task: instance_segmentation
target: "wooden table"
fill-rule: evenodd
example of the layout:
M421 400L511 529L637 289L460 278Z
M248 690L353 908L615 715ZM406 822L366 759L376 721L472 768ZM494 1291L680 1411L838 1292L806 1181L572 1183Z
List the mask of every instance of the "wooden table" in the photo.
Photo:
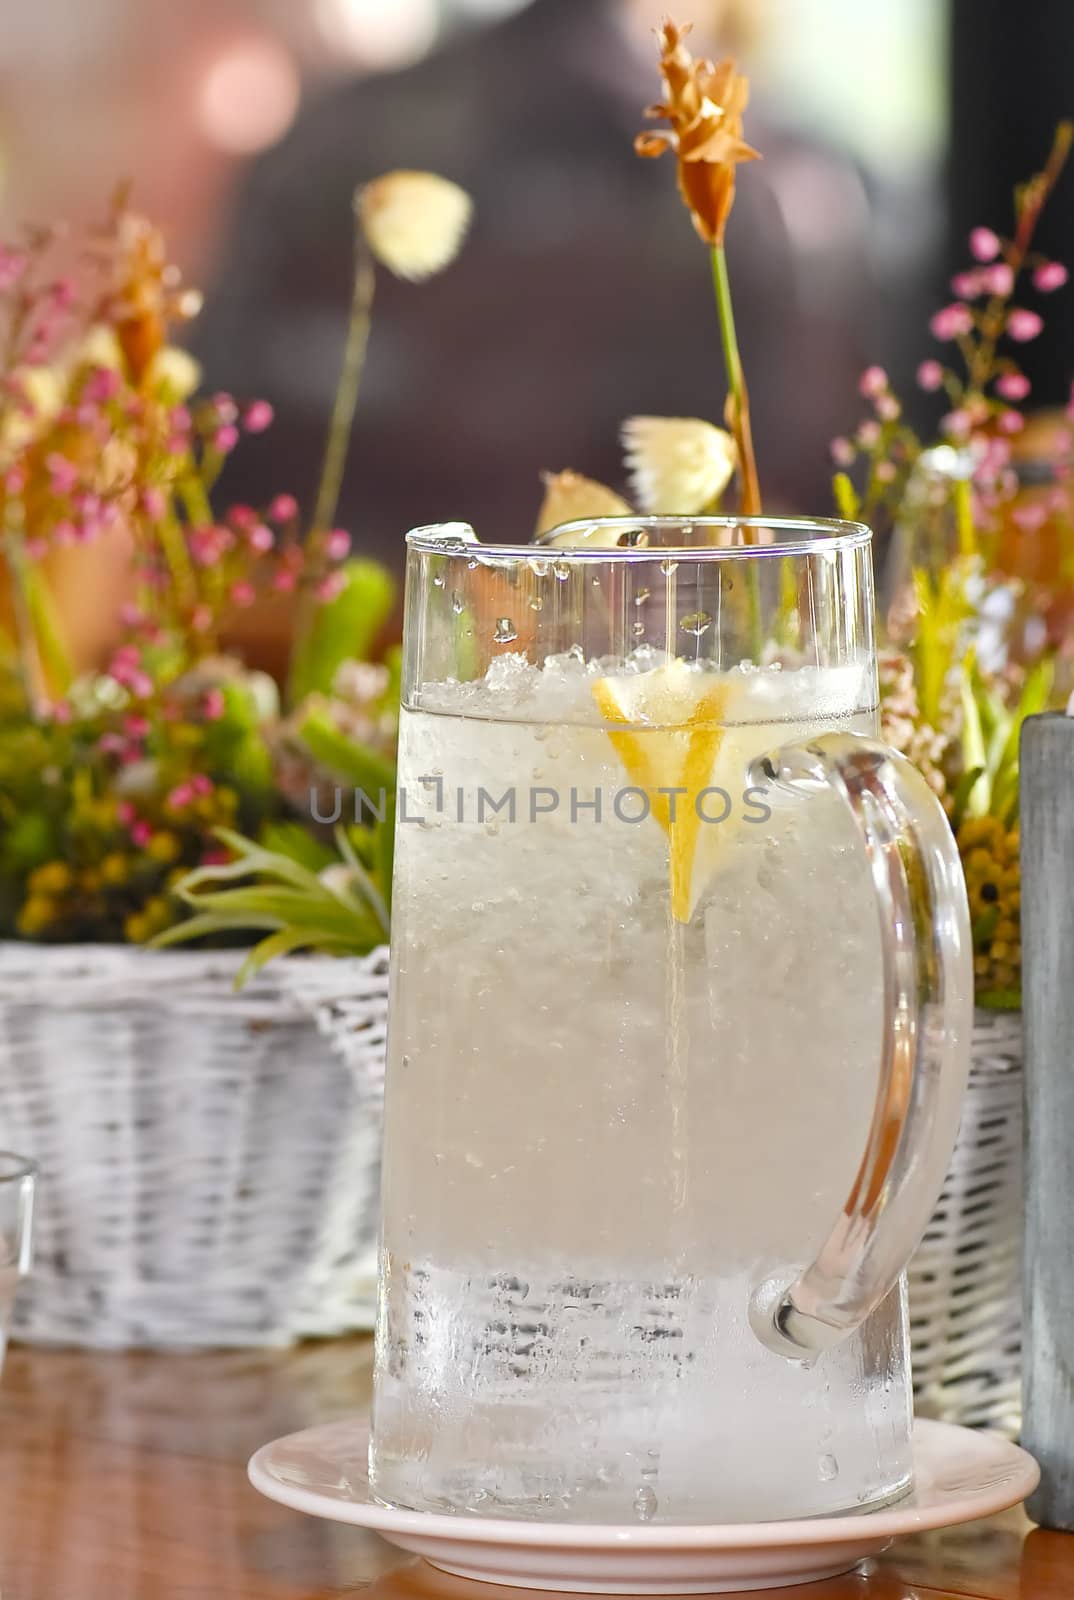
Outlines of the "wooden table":
M440 1578L367 1533L299 1516L260 1497L247 1484L244 1465L255 1448L273 1437L365 1408L369 1391L372 1344L364 1339L309 1345L294 1351L183 1356L90 1354L14 1348L8 1355L0 1396L0 1594L3 1600L322 1600L368 1587L370 1600L518 1600L525 1594ZM922 1536L896 1546L867 1574L775 1593L804 1600L1073 1600L1074 1537L1033 1530L1020 1511L943 1534Z

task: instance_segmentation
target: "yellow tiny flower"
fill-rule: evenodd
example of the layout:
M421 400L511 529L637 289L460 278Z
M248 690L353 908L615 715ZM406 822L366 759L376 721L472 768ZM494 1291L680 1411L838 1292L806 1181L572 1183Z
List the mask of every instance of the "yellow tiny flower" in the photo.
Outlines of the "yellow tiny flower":
M417 282L440 272L456 258L472 217L472 202L468 194L455 183L429 172L401 170L388 173L361 188L355 196L357 216L373 257L398 277Z
M109 886L119 886L125 884L129 877L130 865L126 856L119 852L111 852L102 859L100 870L102 882Z
M162 864L168 864L174 861L180 853L181 847L180 842L175 833L168 830L161 830L153 834L144 849L151 859Z
M72 886L73 876L71 869L63 862L56 860L45 864L31 872L28 883L31 895L37 894L46 895L60 895Z
M45 931L53 922L55 914L55 905L52 900L42 894L32 894L24 903L16 918L17 931L24 937L33 938Z
M146 942L153 936L154 930L151 920L143 913L132 913L125 918L123 930L126 940L133 944L141 944Z

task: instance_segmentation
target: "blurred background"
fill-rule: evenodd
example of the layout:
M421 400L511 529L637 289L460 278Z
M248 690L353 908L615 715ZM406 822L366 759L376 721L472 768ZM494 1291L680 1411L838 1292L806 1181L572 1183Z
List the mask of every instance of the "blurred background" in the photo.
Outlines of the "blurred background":
M407 525L463 517L487 539L528 538L539 502L541 470L570 467L610 482L621 481L618 423L636 411L720 418L724 388L706 258L675 195L673 168L638 161L631 150L642 107L659 91L651 33L668 0L183 0L0 0L0 206L7 232L26 219L98 217L118 178L132 179L136 203L166 227L177 259L208 298L190 339L210 385L272 401L278 424L237 454L226 489L259 504L280 487L312 495L337 371L350 289L352 188L393 166L433 168L465 185L478 203L472 239L452 271L420 288L384 281L340 517L362 549L397 564ZM1056 118L1074 104L1062 74L1074 28L1069 0L1038 0L1032 16L999 0L677 0L675 18L695 22L695 48L736 54L754 82L747 134L766 160L743 170L728 248L766 493L775 509L830 510L828 440L857 419L856 377L866 362L881 361L904 388L929 345L925 325L972 223L1007 224L1012 182L1042 163ZM1042 399L1065 399L1071 312L1055 306L1047 347L1027 354ZM1041 244L1061 257L1073 241L1068 190L1047 218Z

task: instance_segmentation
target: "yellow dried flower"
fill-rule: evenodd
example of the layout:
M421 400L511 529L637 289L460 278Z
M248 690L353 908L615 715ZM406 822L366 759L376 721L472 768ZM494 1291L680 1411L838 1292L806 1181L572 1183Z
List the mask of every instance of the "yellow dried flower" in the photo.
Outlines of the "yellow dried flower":
M401 170L386 174L363 187L356 198L359 221L373 256L399 278L421 281L445 269L456 258L472 217L472 202L467 192L451 181L429 172Z
M734 199L737 163L759 158L759 153L743 140L743 116L749 96L749 82L730 59L717 63L694 59L682 41L690 29L666 21L659 33L665 101L648 108L645 115L670 122L670 131L641 133L635 143L638 155L657 158L670 148L677 155L679 187L698 234L709 244L721 246Z
M534 535L539 537L566 522L632 515L632 507L613 490L570 469L556 473L546 473L543 477L545 492Z
M644 511L659 514L694 515L716 506L734 471L738 455L732 435L700 419L639 416L628 419L622 427L622 439L635 496Z

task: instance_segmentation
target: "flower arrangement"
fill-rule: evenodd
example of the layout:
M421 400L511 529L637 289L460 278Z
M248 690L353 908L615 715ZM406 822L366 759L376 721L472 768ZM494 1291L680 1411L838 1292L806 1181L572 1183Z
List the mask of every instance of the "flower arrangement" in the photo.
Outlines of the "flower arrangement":
M394 583L381 565L352 555L350 536L333 524L369 331L376 263L404 277L420 278L447 265L458 249L470 215L467 196L432 173L388 174L357 194L355 291L345 356L315 512L306 523L293 496L276 491L260 506L213 507L216 479L243 435L262 433L274 420L267 400L198 395L199 371L171 338L200 308L200 295L183 286L158 230L118 196L102 229L76 241L57 229L31 229L18 245L0 249L0 564L7 580L6 615L0 615L0 935L36 940L145 942L178 928L191 913L179 886L189 872L223 871L270 853L307 874L336 866L342 852L361 887L359 949L383 938L389 877L382 826L359 827L325 838L310 813L309 788L328 772L335 782L391 783L394 767L396 663L357 672L355 660L370 655L394 604ZM78 670L56 594L57 573L81 549L125 573L104 665ZM268 595L287 596L295 620L284 706L275 683L228 652L235 615ZM229 915L208 931L233 940L250 927Z
M971 265L953 278L954 299L931 318L931 335L953 352L950 363L930 356L917 369L920 388L946 401L938 440L925 441L913 430L884 370L868 367L859 385L871 411L853 434L833 441L834 491L839 514L893 535L903 570L890 608L880 666L882 734L920 766L948 810L964 863L972 908L978 1002L998 1009L1020 1006L1020 884L1018 858L1018 739L1023 718L1052 704L1065 645L1038 624L1041 614L1061 615L1054 592L1001 570L1001 545L1010 526L1028 534L1052 517L1068 550L1074 549L1071 501L1062 464L1045 499L1023 497L1011 447L1025 426L1030 384L1017 359L1018 348L1043 332L1042 313L1014 299L1026 289L1043 297L1067 283L1067 269L1033 248L1037 226L1070 152L1074 128L1063 123L1044 168L1018 189L1010 238L980 226L970 234ZM728 385L725 430L699 418L633 417L624 422L622 436L633 500L644 512L685 516L717 511L733 478L738 480L737 510L746 517L762 510L745 381L735 333L724 241L739 163L758 156L742 137L749 84L731 62L696 61L685 47L685 30L668 21L659 34L665 98L649 114L668 120L670 131L640 135L640 155L676 154L680 193L711 256ZM568 520L631 515L632 504L613 490L570 471L548 475L536 530L543 535ZM727 530L727 538L763 538L763 530L747 525Z

